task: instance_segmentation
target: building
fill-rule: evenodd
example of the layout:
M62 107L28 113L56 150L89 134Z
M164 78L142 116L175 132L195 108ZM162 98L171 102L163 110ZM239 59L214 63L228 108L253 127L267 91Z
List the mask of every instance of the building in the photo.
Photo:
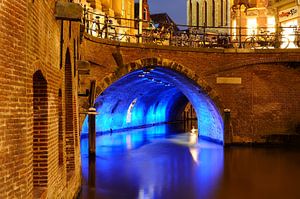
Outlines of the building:
M279 26L285 27L294 26L299 26L300 24L300 14L299 16L300 1L298 0L297 1L291 0L273 0L270 8L273 9L274 9L275 15L275 19Z
M252 35L269 35L277 33L282 33L283 38L281 38L282 43L287 43L284 45L290 48L295 47L296 40L298 36L299 32L298 26L300 21L299 12L299 1L289 0L233 0L231 3L231 22L233 39L235 39L240 43L244 42L246 38Z
M297 42L299 47L299 40L300 28L299 30L300 22L300 16L299 12L300 6L300 1L298 0L273 0L272 3L269 8L273 10L277 27L282 27L283 33L283 35L289 39L290 43L289 47L295 47L295 46Z
M199 27L197 26L218 27L226 27L230 25L229 21L230 19L230 4L229 0L187 0L187 24L190 26L194 26Z
M134 0L81 0L80 2L85 5L86 5L95 12L97 13L106 14L109 16L114 17L120 17L124 18L133 19L134 15Z
M151 14L150 17L152 22L156 28L160 28L164 27L164 28L172 30L172 32L180 31L179 30L179 29L175 23L170 16L166 13L159 13L155 14Z
M99 31L103 32L105 24L109 23L110 30L108 30L110 35L111 33L115 38L117 33L121 41L124 35L130 35L134 36L136 31L134 25L134 0L80 0L81 4L86 7L87 12L86 13L90 31L92 31L94 36L104 37L104 34L99 35Z
M270 4L269 0L231 0L231 23L232 29L233 39L235 38L241 42L249 35L255 35L260 33L264 31L275 32L276 23L275 20L275 14L273 10L268 8ZM235 37L238 35L243 35L240 37Z
M81 183L81 169L79 139L78 104L78 75L77 68L80 55L80 24L82 13L82 8L77 0L72 3L65 1L30 1L26 0L12 1L6 0L0 2L0 71L0 128L0 198L74 198L80 189Z
M142 0L142 10L143 12L142 16L143 24L143 28L147 28L149 27L150 17L150 11L149 7L148 2L147 0ZM136 1L134 9L134 13L135 19L139 19L139 3L137 2ZM137 22L136 24L136 28L138 26Z

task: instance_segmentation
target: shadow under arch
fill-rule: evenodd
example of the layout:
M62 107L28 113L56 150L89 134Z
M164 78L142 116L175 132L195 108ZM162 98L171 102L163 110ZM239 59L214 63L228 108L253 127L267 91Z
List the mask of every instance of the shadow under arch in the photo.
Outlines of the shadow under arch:
M199 135L219 143L224 143L224 124L222 114L223 107L216 92L204 81L188 68L166 59L156 58L147 58L130 63L119 69L113 74L104 78L98 85L97 99L95 101L95 107L99 113L96 118L96 131L101 133L105 132L121 130L177 121L181 113L188 102L192 104L197 114L198 122ZM85 119L82 130L83 135L87 133L87 119Z

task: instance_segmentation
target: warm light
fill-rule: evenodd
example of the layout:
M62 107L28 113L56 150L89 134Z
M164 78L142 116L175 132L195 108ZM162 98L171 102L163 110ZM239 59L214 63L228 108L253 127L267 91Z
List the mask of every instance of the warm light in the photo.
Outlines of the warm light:
M233 26L232 33L232 38L235 39L236 39L236 33L237 35L236 28L236 22L235 18L232 22L232 28Z
M267 31L272 32L270 33L275 33L275 27L276 23L275 18L274 16L269 16L267 19Z
M247 18L247 34L248 36L254 34L252 33L257 34L257 21L256 17L251 17Z
M298 22L296 18L295 20L293 20L281 23L281 25L283 28L283 30L282 35L287 38L290 42L289 43L288 48L296 48L295 43L294 45L295 36L294 27L297 27L298 26ZM284 44L282 44L282 46L287 46Z
M198 164L199 162L199 148L194 147L190 147L189 150L190 153L192 157L194 162Z
M198 141L198 134L194 133L190 133L189 136L189 145L193 145L197 143Z
M198 133L198 129L194 128L194 125L191 130L191 133L196 134Z
M102 37L102 35L99 35L99 34L103 27L104 21L104 19L105 21L104 16L100 15L102 16L98 15L93 15L93 21L91 21L92 25L91 28L92 36L98 37L98 36Z

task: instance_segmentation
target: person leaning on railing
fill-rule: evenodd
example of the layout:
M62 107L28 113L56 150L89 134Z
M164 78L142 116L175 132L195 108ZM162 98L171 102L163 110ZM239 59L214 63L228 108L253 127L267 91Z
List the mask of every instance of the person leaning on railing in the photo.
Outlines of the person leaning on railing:
M294 43L296 47L300 47L300 27L295 26L293 29L294 33Z

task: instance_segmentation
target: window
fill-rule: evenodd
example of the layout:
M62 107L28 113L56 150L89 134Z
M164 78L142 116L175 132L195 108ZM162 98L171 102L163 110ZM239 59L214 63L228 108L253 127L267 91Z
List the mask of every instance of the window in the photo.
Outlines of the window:
M148 9L144 8L143 13L143 18L144 20L148 20L147 17L147 10Z
M48 183L48 100L47 87L47 83L40 69L39 71L35 72L33 76L33 187L39 187L46 188Z
M252 35L253 33L257 34L257 21L256 17L251 17L247 18L247 35Z

